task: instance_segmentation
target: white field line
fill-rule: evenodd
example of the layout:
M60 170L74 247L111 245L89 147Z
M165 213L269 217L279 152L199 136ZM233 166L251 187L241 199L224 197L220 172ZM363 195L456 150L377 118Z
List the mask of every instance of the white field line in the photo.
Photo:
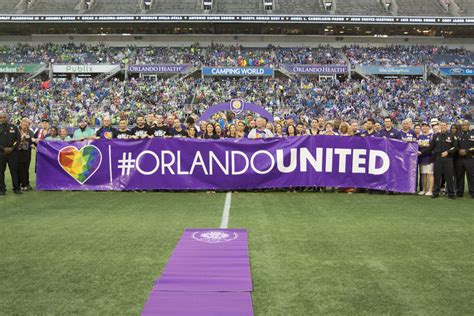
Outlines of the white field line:
M222 218L220 228L223 229L227 229L228 227L230 212L231 201L231 197L232 193L231 192L227 192L224 206Z

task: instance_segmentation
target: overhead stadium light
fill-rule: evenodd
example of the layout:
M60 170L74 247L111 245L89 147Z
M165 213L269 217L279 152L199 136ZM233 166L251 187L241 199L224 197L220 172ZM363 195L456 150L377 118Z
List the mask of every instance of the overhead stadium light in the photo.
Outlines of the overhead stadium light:
M324 5L326 10L330 11L331 9L332 11L333 2L328 0L325 0Z
M150 10L153 2L153 0L143 0L143 5L145 10Z
M91 7L94 1L95 0L85 0L85 2L84 2L87 8L88 11Z
M213 0L203 0L203 6L204 10L209 11L213 10L212 9L213 4Z
M273 4L274 6L273 0L263 0L264 8L264 9L268 11L272 11L273 9Z

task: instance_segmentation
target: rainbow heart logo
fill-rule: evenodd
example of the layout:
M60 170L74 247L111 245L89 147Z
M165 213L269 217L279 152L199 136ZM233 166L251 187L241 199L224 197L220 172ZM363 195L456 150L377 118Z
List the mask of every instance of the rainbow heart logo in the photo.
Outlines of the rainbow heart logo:
M100 151L96 146L90 145L85 145L80 150L73 146L68 146L61 149L58 154L58 161L61 167L73 178L80 184L82 185L90 179L100 167L102 160L102 155Z

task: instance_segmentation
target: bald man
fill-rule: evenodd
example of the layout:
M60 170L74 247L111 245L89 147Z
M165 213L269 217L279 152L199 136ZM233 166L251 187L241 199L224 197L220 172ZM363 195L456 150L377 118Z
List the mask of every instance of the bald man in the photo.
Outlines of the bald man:
M248 136L249 139L255 139L270 138L274 137L273 133L268 129L266 127L267 120L262 117L258 117L256 120L256 127L250 131L249 135Z
M5 178L5 171L8 164L12 180L14 193L21 194L18 172L18 148L21 140L21 136L19 130L15 125L9 124L7 114L3 112L0 112L0 195L5 195L6 191Z

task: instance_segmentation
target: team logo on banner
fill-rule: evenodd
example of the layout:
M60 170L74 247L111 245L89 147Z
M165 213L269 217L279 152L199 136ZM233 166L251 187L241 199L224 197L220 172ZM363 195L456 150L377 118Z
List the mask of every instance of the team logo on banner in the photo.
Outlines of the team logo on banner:
M237 114L241 113L244 109L244 104L242 100L236 99L235 100L231 100L230 103L231 111L236 114Z
M201 242L212 243L217 243L228 242L234 240L238 238L238 234L234 232L214 231L207 231L203 232L197 232L193 233L192 237L196 240Z
M58 153L58 161L61 167L73 178L80 184L82 185L89 180L100 167L102 160L102 155L100 151L96 146L90 145L86 145L79 150L73 146L68 146L61 149Z

